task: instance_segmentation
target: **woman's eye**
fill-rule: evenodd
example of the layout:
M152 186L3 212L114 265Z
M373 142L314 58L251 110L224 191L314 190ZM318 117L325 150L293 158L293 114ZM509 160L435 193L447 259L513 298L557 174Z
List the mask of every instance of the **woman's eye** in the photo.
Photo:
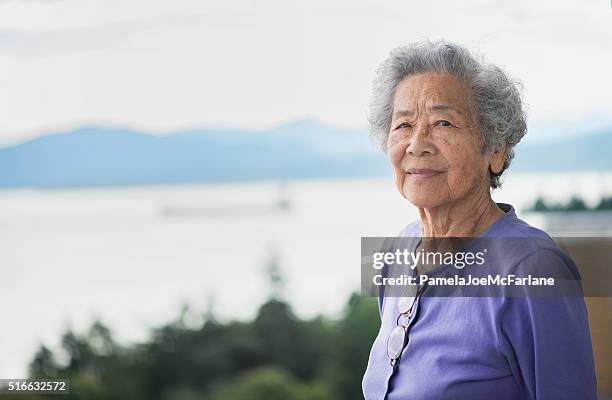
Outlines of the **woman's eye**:
M445 120L440 120L435 123L436 126L443 126L447 127L449 126L453 126L449 121Z
M412 127L409 122L404 122L400 124L395 128L398 129L404 128L408 128Z

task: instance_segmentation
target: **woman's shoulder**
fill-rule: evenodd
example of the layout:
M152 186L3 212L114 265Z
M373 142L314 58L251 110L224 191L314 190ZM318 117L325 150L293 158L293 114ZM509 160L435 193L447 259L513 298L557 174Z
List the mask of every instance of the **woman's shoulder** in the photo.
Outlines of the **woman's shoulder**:
M487 235L488 245L497 250L497 254L502 256L512 264L530 270L529 266L537 266L540 271L544 269L549 271L556 270L560 267L578 278L579 273L574 261L566 252L562 250L552 237L543 229L536 227L521 219L513 213Z
M501 242L512 239L521 245L522 251L519 253L530 253L539 250L547 249L552 250L560 250L550 235L542 229L532 225L518 217L514 209L511 205L504 204L506 213L487 230L482 236L487 238L492 241L497 241Z

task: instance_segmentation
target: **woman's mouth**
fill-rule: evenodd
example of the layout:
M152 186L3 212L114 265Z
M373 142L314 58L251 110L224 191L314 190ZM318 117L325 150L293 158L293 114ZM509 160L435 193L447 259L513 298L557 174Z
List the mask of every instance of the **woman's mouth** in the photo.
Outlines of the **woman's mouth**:
M418 179L424 179L434 177L439 175L443 173L443 171L433 169L423 168L411 168L406 171L407 176L411 178Z

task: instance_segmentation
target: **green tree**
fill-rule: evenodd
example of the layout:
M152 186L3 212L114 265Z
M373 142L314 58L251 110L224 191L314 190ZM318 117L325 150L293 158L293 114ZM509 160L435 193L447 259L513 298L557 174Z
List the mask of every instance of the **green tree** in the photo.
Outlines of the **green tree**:
M582 199L576 196L572 196L565 208L568 211L584 211L588 209L588 208L585 203Z
M538 212L542 212L549 211L549 208L542 197L538 197L535 202L532 208L532 210Z
M345 317L340 321L335 338L334 355L336 362L333 375L333 383L340 396L339 399L353 399L362 398L361 381L366 368L371 347L380 327L380 322L378 306L375 298L365 297L354 293L349 300L345 313Z
M281 368L273 366L264 366L249 371L236 377L227 385L219 390L212 396L212 400L224 400L228 399L237 400L330 400L334 399L331 390L328 385L321 381L306 383L301 382L291 375L291 373Z
M44 378L52 378L57 377L60 368L58 364L52 351L45 346L41 345L30 364L29 369L29 374L31 377Z

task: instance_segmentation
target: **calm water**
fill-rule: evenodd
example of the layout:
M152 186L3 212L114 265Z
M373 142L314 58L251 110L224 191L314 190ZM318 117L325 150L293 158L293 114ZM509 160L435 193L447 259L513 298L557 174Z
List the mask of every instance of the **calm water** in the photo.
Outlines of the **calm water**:
M124 342L144 339L149 328L177 317L181 304L188 303L194 307L193 322L210 303L219 319L250 318L271 292L263 270L273 251L278 252L281 269L285 277L284 296L302 318L322 312L334 316L341 311L350 293L360 286L360 236L393 236L417 215L416 210L397 193L390 178L362 180L306 181L288 184L283 187L273 183L47 191L0 191L0 262L2 274L0 294L4 307L0 354L0 378L14 378L26 375L26 367L39 343L57 347L60 335L69 326L81 333L97 316L112 328L117 339ZM576 193L594 204L601 195L612 195L612 173L581 173L577 174L517 174L507 176L504 188L494 194L495 200L513 203L519 211L540 195L553 200L563 200Z

